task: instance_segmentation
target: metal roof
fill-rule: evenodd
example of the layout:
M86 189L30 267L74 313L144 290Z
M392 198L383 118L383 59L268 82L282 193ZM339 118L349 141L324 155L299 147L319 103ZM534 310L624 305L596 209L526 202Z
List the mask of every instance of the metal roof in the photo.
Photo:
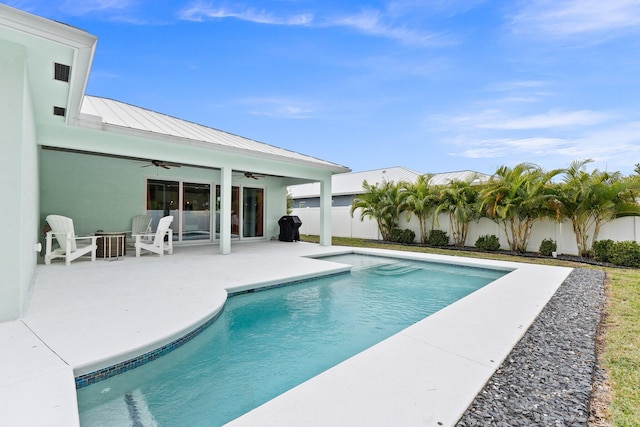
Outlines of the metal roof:
M389 168L358 172L337 174L332 176L332 195L339 195L358 194L362 193L362 184L365 179L370 184L381 183L385 181L390 181L397 182L404 181L413 182L422 174L402 167L392 167ZM311 183L292 186L289 189L293 198L318 197L320 193L320 183Z
M360 172L347 173L337 174L332 176L332 193L334 196L341 195L363 194L363 189L362 184L365 179L370 184L381 183L385 181L401 182L399 181L415 182L419 176L424 174L408 169L401 167L393 167L389 168ZM454 180L464 181L475 175L479 176L477 182L483 182L488 180L489 176L468 170L463 171L434 174L430 182L433 185L445 185ZM294 199L319 197L320 193L320 183L311 183L291 186L290 185L289 190Z
M483 174L469 170L462 171L450 172L434 174L430 181L430 185L446 185L453 181L466 181L470 179L476 177L471 184L477 184L482 183L487 181L490 177L489 175Z
M290 161L295 161L322 167L337 172L344 172L349 170L347 167L267 144L209 127L111 99L85 95L81 110L81 119L90 127L96 120L97 115L104 127L115 127L139 134L143 131L145 136L150 132L154 134L176 138L191 142L195 141L207 144L211 144L212 148L241 152L245 154L280 158Z

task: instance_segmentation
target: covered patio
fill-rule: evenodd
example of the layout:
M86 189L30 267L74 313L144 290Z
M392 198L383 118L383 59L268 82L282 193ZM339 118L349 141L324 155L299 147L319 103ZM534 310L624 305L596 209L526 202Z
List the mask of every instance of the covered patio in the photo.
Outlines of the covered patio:
M32 283L44 244L45 217L52 214L73 218L75 235L87 235L99 232L120 233L132 230L132 217L143 214L152 215L154 228L161 216L173 216L173 230L177 245L194 243L219 246L216 253L230 254L232 242L270 240L278 237L278 220L287 213L287 189L290 185L308 182L320 182L323 189L323 216L322 245L331 245L331 175L350 170L341 165L119 101L86 94L98 38L83 30L0 4L0 54L8 60L0 70L0 89L2 93L0 123L7 146L0 158L0 169L8 183L4 196L10 208L2 210L2 223L7 224L6 241L13 243L0 247L0 322L19 319L31 297Z
M309 258L318 255L352 252L353 248L270 241L235 244L231 255L222 256L211 246L177 247L173 255L136 257L128 255L121 261L76 261L66 268L62 262L38 266L31 300L20 320L0 324L0 339L3 343L3 362L0 366L0 399L3 403L3 417L8 423L28 425L79 425L74 377L110 366L173 342L204 323L223 307L227 292L238 291L348 270L350 266ZM511 269L515 270L492 284L268 403L236 421L236 425L328 424L336 423L380 425L385 423L384 413L405 425L414 424L417 419L454 423L569 273L568 269L420 254L386 253L390 255ZM378 250L356 250L374 254L385 253Z

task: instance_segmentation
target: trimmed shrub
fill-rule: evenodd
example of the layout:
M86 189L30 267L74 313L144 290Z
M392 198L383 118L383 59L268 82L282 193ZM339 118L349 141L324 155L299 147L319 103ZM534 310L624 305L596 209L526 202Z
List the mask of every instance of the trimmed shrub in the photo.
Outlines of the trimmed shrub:
M391 241L406 244L414 243L415 239L415 232L409 229L403 230L396 228L392 232Z
M477 239L475 243L475 247L481 250L486 251L495 251L500 249L500 245L499 238L494 235L482 235Z
M541 243L539 249L539 253L542 255L547 256L551 256L553 251L554 253L557 249L557 244L555 240L551 239L544 239Z
M613 248L615 242L609 238L605 240L595 241L593 244L592 252L593 250L593 256L596 261L607 262L611 262L611 256Z
M634 241L623 241L621 242L616 242L612 245L612 249L610 259L611 262L616 265L630 267L640 267L640 245Z
M430 230L428 237L428 244L435 246L447 246L449 243L449 237L446 231L440 230Z

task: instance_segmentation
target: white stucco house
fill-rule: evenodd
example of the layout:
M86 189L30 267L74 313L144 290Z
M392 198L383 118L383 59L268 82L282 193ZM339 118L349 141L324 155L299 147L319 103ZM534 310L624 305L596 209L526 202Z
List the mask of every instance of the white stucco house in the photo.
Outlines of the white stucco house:
M1 222L6 230L0 249L0 322L18 318L28 296L36 265L42 259L39 245L43 240L44 218L49 214L59 214L73 218L77 234L89 234L98 230L111 231L130 230L132 216L149 212L155 217L172 214L175 244L209 244L219 246L219 253L230 254L232 241L272 239L278 235L278 220L286 211L287 188L293 184L316 183L321 189L321 244L329 245L331 241L331 175L350 171L346 167L114 100L86 95L86 89L96 49L97 37L79 29L0 4L0 144L2 148L0 168L5 184Z

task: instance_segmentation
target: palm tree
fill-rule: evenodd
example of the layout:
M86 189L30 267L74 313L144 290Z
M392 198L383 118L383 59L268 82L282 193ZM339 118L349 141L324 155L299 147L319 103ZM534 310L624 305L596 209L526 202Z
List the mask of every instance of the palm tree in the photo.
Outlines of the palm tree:
M351 205L351 214L352 218L356 209L361 209L360 214L360 220L363 221L365 217L375 219L382 237L386 241L391 241L392 233L396 227L396 223L401 212L402 198L402 192L401 185L397 185L390 181L384 181L380 184L370 184L365 180L363 184L364 193L358 196Z
M411 220L411 216L415 214L419 221L420 243L427 243L427 219L434 213L437 206L437 194L429 184L433 174L420 175L414 183L403 183L402 186L403 189L402 196L403 201L399 210L407 212L407 221Z
M557 213L557 208L554 203L556 199L551 188L550 183L552 178L562 172L561 169L545 172L538 166L530 163L521 163L511 168L504 166L500 167L481 192L481 200L482 212L503 227L510 249L525 253L534 222L545 217L555 217Z
M447 212L449 216L450 226L453 241L455 246L464 246L466 241L470 222L479 218L478 201L478 189L470 184L476 177L474 176L465 181L452 180L448 186L440 187L438 205L435 211L436 218L440 212Z
M560 215L570 220L575 234L578 251L581 256L588 256L593 242L597 240L602 225L620 216L640 214L640 207L636 201L637 180L630 178L624 179L619 172L612 173L602 172L596 169L589 173L585 170L586 165L594 160L588 159L574 162L564 171L564 180L557 190L558 207ZM591 231L593 236L588 236Z

